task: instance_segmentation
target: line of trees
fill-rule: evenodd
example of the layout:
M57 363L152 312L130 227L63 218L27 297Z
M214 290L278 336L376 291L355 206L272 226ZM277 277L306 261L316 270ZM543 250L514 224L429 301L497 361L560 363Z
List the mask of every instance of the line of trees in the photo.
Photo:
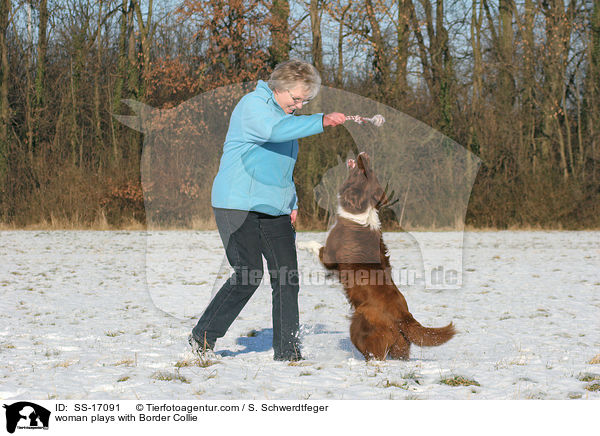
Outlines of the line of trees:
M600 0L185 0L176 6L157 5L151 0L0 0L0 222L19 227L43 222L82 226L106 223L115 226L145 221L139 171L143 135L119 123L111 115L129 113L121 99L134 99L155 107L170 108L198 94L224 85L267 78L274 65L292 56L311 61L321 72L326 85L343 88L400 110L443 132L484 160L474 188L466 222L477 227L599 227L600 205ZM295 176L301 203L300 222L305 227L324 227L328 217L314 202L313 189L326 169L334 165L351 140L344 130L332 130L317 138L303 138Z

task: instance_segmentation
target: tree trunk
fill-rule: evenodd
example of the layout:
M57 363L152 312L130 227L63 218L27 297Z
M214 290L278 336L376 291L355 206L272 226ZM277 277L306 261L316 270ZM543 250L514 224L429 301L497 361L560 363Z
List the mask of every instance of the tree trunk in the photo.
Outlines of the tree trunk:
M128 32L129 28L128 23L127 4L128 0L122 0L121 10L120 25L118 44L118 69L114 86L111 112L114 114L120 113L121 105L121 99L127 97L124 90L128 73L128 61L127 50ZM119 141L117 132L122 130L121 124L114 122L114 118L110 116L111 131L112 129L112 160L113 166L116 166L120 159Z
M513 65L514 36L513 27L513 18L515 7L513 0L500 0L499 7L499 17L498 48L497 46L499 64L497 93L498 103L498 107L501 114L510 116L514 104L515 90L515 83L512 71Z
M130 97L136 99L140 98L140 85L139 64L135 30L135 11L137 0L130 0L130 4L127 10L127 36L128 40L127 49L127 89L126 94ZM139 135L130 129L128 129L127 140L128 145L126 149L127 153L126 157L127 165L136 165L139 146Z
M443 0L437 0L436 17L436 31L437 47L441 57L439 61L441 63L438 67L440 77L439 92L439 101L441 109L441 126L442 131L449 135L453 132L453 116L455 99L453 85L455 81L453 68L453 62L448 43L448 33L444 23L444 4Z
M421 0L425 13L425 22L430 43L429 49L430 63L430 92L434 99L433 104L437 114L437 123L442 132L448 135L452 133L453 118L454 92L452 87L454 80L453 64L448 43L448 33L444 23L444 4L443 0L436 0L436 14L434 22L431 5L428 0Z
M37 108L43 108L46 103L46 96L45 81L46 69L47 47L47 29L48 17L47 0L39 0L39 20L38 39L37 62L36 82L35 83L36 99L35 103Z
M310 0L310 8L311 30L312 36L311 53L314 66L321 72L323 68L323 52L322 45L321 22L322 9L320 6L320 0Z
M566 69L570 38L572 27L572 19L576 0L571 0L565 12L563 0L550 0L544 5L545 25L545 39L546 49L544 61L544 77L542 103L543 118L542 123L542 149L548 164L552 164L552 158L550 154L554 142L558 142L559 164L565 181L568 177L565 143L562 139L561 124L557 119L566 108L562 107L564 83L566 79Z
M583 116L585 117L583 123L586 134L591 140L591 149L589 152L593 159L600 160L600 0L593 0L593 8L591 12L590 25L590 36L588 52L588 68L586 73ZM600 165L595 164L593 167L593 176L595 182L597 170Z
M273 0L271 7L270 27L271 39L271 46L269 47L271 67L273 67L289 58L289 54L291 47L290 43L289 18L290 9L288 0Z
M150 50L153 38L153 27L154 25L152 21L153 7L153 0L149 0L148 5L147 20L144 24L140 3L139 1L134 1L133 3L140 31L141 55L141 70L139 73L139 82L138 95L144 102L146 98L147 78L150 67Z
M134 17L136 0L131 0L129 7L127 10L127 36L128 40L127 49L127 58L128 62L127 75L127 85L128 83L127 95L137 98L139 97L139 77L137 44L134 29Z
M46 110L46 82L45 78L46 74L47 52L47 34L48 12L46 0L39 0L39 20L37 50L37 60L35 80L35 94L32 106L32 111L33 121L32 123L34 135L32 139L32 148L34 153L38 151L39 145L42 141L46 132L43 132L41 126Z
M104 156L104 146L102 134L100 108L101 106L100 75L102 67L102 46L100 29L102 25L102 7L103 5L101 1L99 4L97 27L98 31L96 35L96 62L93 68L93 81L94 85L93 108L93 122L94 136L95 140L93 145L94 149L99 151L95 157L96 163L98 165L98 169L101 170Z
M536 84L535 73L535 66L536 52L534 44L534 25L536 14L535 8L533 0L525 0L524 23L522 26L523 32L522 40L524 45L523 50L524 54L523 65L523 88L521 110L525 132L525 142L529 144L529 149L527 153L530 160L532 171L535 175L538 161L535 133L536 127L536 105L534 100Z
M374 57L373 64L375 75L375 82L383 86L384 93L386 91L390 78L390 72L389 61L385 45L385 41L381 32L379 22L372 0L365 0L365 11L371 30L370 40L374 48Z
M409 53L410 37L410 8L407 3L413 0L398 0L398 8L396 28L397 38L396 75L396 82L397 94L400 100L403 100L406 96L408 90L407 79L407 69Z
M8 29L11 4L11 0L0 0L0 60L1 64L0 73L0 178L4 170L4 160L7 150L8 126L10 122L10 110L8 96L9 66L8 57L8 47L6 37Z
M469 133L467 147L468 149L481 156L482 151L478 140L477 139L476 127L480 112L480 103L482 99L483 85L483 66L481 42L481 32L483 12L480 1L472 0L472 7L470 31L471 35L471 46L473 54L472 92L471 99L471 121L469 124ZM477 10L479 3L479 11Z
M343 51L345 35L344 32L345 25L344 23L345 17L347 13L350 8L351 4L347 4L341 12L341 16L339 20L338 41L337 50L338 48L338 63L336 72L335 81L336 85L341 87L343 85L344 69L344 60Z
M27 28L28 38L27 36L26 61L26 77L25 100L25 119L28 154L31 165L33 159L34 143L34 116L33 112L34 108L34 102L32 98L33 94L32 66L33 50L33 36L31 11L32 7L30 3L27 3L27 11L28 17Z

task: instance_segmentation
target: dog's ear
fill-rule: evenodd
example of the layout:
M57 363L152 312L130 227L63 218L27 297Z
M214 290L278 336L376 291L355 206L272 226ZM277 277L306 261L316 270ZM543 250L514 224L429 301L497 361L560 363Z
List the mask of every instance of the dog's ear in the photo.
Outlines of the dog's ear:
M365 170L365 166L362 153L361 155L360 153L359 156L357 158L357 164L358 168L364 172Z

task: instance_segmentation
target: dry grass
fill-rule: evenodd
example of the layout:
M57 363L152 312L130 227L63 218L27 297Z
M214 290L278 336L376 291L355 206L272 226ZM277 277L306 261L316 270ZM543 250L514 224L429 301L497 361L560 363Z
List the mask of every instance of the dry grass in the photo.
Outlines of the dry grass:
M583 373L578 376L578 380L582 381L583 382L590 382L600 380L600 376L599 374Z
M304 361L290 361L288 364L288 366L293 366L304 367L313 365L313 363L312 362Z
M73 218L59 217L51 213L49 219L44 219L39 222L20 226L13 223L4 223L0 222L0 231L14 231L18 230L33 231L49 231L72 230L105 231L126 230L130 231L141 230L146 230L146 225L131 218L127 220L122 224L118 226L110 225L103 211L99 211L93 222L86 222L76 215Z
M54 365L55 368L63 367L61 368L67 368L70 366L79 362L79 360L68 360L63 362Z
M594 357L587 363L591 364L600 364L600 354L599 354Z
M395 381L391 381L386 379L384 382L382 382L381 386L385 388L394 387L399 388L404 390L408 390L410 387L407 381L403 381L399 382Z
M175 368L192 367L199 367L206 368L212 366L212 365L221 363L220 361L212 359L208 357L203 356L201 357L186 358L175 363Z
M114 337L119 336L125 333L125 332L120 330L118 331L107 331L106 330L105 335L109 337Z
M592 392L596 392L600 391L600 383L592 383L585 387L585 389Z
M148 224L129 218L119 225L110 225L103 211L99 211L93 223L85 222L76 215L72 218L58 217L51 214L50 218L36 223L19 226L13 223L6 223L0 222L0 231L14 231L18 230L41 231L77 230L100 231L115 231L119 230L132 231L150 230L155 231L183 231L187 230L200 231L217 230L216 223L214 217L206 218L191 218L189 225L178 225ZM424 227L414 226L402 229L392 228L385 228L387 232L409 231L414 232L435 232L454 231L477 232L520 231L560 231L565 229L559 222L555 225L547 226L534 225L510 226L506 228L490 227L478 227L471 225L458 225L454 227ZM296 226L298 232L327 231L325 224L313 225L302 225L301 223ZM585 230L598 230L597 228L591 227Z
M112 364L114 366L126 366L130 367L135 366L135 361L132 359L125 359L123 360L122 360Z
M179 381L187 384L191 383L189 379L178 373L173 373L161 371L157 372L155 372L152 376L153 379L163 381Z
M478 382L474 380L468 379L462 376L451 376L453 377L449 377L441 379L440 382L442 384L446 384L446 385L455 387L458 386L481 386Z

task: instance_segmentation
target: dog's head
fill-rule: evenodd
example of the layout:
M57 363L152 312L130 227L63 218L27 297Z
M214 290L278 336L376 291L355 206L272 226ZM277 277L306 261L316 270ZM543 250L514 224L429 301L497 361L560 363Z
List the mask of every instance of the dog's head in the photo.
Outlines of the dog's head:
M346 211L353 214L358 214L366 212L370 208L378 209L388 203L385 190L381 186L377 177L371 166L371 160L367 153L361 151L356 160L351 159L347 161L348 171L348 177L340 189L339 194L339 198L340 206Z

